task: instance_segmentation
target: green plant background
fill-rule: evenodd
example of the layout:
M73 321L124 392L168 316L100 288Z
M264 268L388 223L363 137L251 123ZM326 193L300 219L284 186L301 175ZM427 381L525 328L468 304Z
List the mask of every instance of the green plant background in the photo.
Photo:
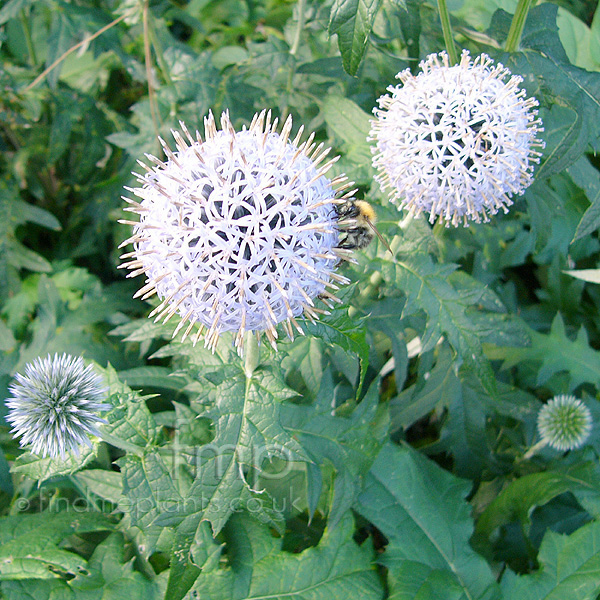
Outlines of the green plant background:
M472 600L597 599L600 593L600 430L597 425L583 448L565 454L548 449L525 459L536 439L535 420L542 403L560 392L582 397L600 424L600 288L598 284L600 204L600 15L594 0L541 1L531 8L517 52L503 51L517 0L455 0L448 3L457 46L491 56L524 78L523 87L539 100L546 147L533 184L507 214L468 228L450 229L402 216L374 183L368 134L372 108L402 68L417 72L419 59L444 48L437 4L412 0L222 0L4 0L0 9L0 388L5 398L13 375L38 356L64 351L96 362L109 388L111 405L105 432L132 450L99 442L66 461L42 459L21 450L4 423L0 429L0 597L8 599L319 599ZM176 324L157 325L146 318L151 306L132 297L142 283L126 279L119 269L119 244L131 234L123 219L123 186L134 184L135 159L160 152L157 135L167 139L179 120L200 131L205 114L227 110L238 129L265 107L283 120L288 115L342 155L335 173L346 172L377 210L379 229L395 251L393 259L378 241L356 255L359 264L341 267L353 283L340 293L344 303L316 324L305 323L306 337L280 342L278 353L261 344L259 365L249 376L226 334L214 353L171 336Z

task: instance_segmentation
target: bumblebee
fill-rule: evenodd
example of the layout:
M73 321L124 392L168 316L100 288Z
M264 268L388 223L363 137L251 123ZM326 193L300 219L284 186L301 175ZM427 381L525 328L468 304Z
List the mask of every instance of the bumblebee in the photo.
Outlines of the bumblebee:
M366 248L371 242L376 234L380 240L389 251L393 254L392 250L375 226L376 218L376 214L373 208L369 203L359 200L348 200L340 204L335 205L335 209L341 236L337 247L341 249L352 250Z

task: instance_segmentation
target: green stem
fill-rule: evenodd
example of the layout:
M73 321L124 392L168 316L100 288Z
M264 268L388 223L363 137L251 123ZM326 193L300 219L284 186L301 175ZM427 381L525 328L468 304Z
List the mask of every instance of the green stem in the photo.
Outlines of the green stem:
M296 55L298 51L300 43L302 31L304 27L305 21L305 10L306 0L298 0L297 7L298 16L298 20L296 29L290 52L292 56Z
M260 350L256 336L253 331L248 331L245 333L244 348L244 372L248 381L252 376L252 375L260 361Z
M446 0L438 0L438 5L444 40L451 65L458 64L458 56L454 42Z
M29 56L31 66L35 67L37 64L37 59L33 43L32 41L31 32L28 24L27 17L24 10L21 10L19 14L20 16L20 21L24 32L24 36Z
M160 70L167 85L172 86L173 84L168 67L164 58L163 50L155 30L152 13L149 10L148 29L150 38Z
M127 452L129 452L138 456L142 456L144 452L143 448L132 443L126 441L118 437L101 430L100 431L100 438L104 441L111 445Z
M289 98L291 97L293 85L293 79L296 72L296 68L297 64L296 55L298 51L305 22L305 16L306 0L299 0L296 6L297 14L297 24L289 54L293 57L288 71L288 75L286 87L286 94L282 98L282 104L280 104L281 123L284 123L288 116L290 103Z
M508 52L515 52L518 48L524 27L530 8L535 4L535 0L519 0L515 13L512 20L510 29L506 40L505 49Z

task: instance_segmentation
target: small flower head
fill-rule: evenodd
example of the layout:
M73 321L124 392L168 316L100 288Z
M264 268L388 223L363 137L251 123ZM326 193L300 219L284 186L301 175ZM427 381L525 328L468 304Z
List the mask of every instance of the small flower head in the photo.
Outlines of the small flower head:
M91 366L85 367L81 357L74 357L67 354L55 354L44 359L38 358L25 366L25 374L16 374L15 381L8 389L13 396L6 401L9 411L7 420L13 426L12 431L20 440L20 446L31 445L31 451L36 455L65 458L65 453L72 449L78 455L80 444L91 445L88 436L98 434L96 425L105 421L96 414L111 407L101 401L106 395L100 376L94 373Z
M376 178L382 187L390 191L392 200L401 208L406 207L414 214L428 213L430 222L445 221L447 226L468 225L469 220L486 221L501 209L506 213L512 202L509 196L522 194L532 181L533 163L539 162L540 153L533 149L544 145L535 137L542 129L535 108L538 104L534 98L525 98L525 91L518 87L522 80L484 54L472 60L464 50L459 64L450 67L446 53L433 54L420 64L422 71L415 77L407 70L397 74L403 85L388 87L390 94L382 96L374 113L377 118L372 124L371 139L375 141L374 165L378 172Z
M558 395L548 402L544 406L539 412L537 421L538 431L543 441L555 449L563 451L575 449L581 446L588 438L592 428L593 420L590 411L582 401L571 395Z
M293 122L288 118L280 134L276 131L277 121L271 123L270 115L264 111L255 116L249 128L236 133L226 112L222 116L219 131L212 115L205 119L205 140L190 135L184 124L180 123L185 138L177 132L172 132L177 145L173 153L161 139L167 161L146 155L155 167L144 166L146 174L137 176L141 186L130 190L140 201L126 200L140 217L139 222L126 222L134 226L134 235L123 244L133 243L134 250L122 257L131 260L121 266L132 270L129 276L144 274L147 282L136 295L146 299L156 293L162 302L150 315L166 322L177 313L182 317L174 335L186 324L184 339L196 323L201 327L193 339L195 344L206 327L205 345L214 348L222 331L237 331L235 342L240 353L245 331L264 332L274 348L277 336L276 325L282 322L288 335L293 338L292 325L303 334L295 318L304 313L312 321L321 311L312 304L316 297L338 300L329 292L347 280L333 272L344 250L337 248L339 233L334 205L350 197L350 192L338 199L335 195L348 187L343 177L331 181L324 175L336 159L321 164L329 152L312 142L313 136L299 145L301 130L293 141L288 140Z

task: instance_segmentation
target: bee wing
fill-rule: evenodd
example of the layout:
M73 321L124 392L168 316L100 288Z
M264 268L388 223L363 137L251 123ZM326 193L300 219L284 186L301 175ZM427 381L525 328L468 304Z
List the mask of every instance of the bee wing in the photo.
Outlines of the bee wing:
M377 236L379 239L390 253L393 257L393 252L390 246L387 242L383 237L374 224L369 220L367 220L367 222L369 226Z

